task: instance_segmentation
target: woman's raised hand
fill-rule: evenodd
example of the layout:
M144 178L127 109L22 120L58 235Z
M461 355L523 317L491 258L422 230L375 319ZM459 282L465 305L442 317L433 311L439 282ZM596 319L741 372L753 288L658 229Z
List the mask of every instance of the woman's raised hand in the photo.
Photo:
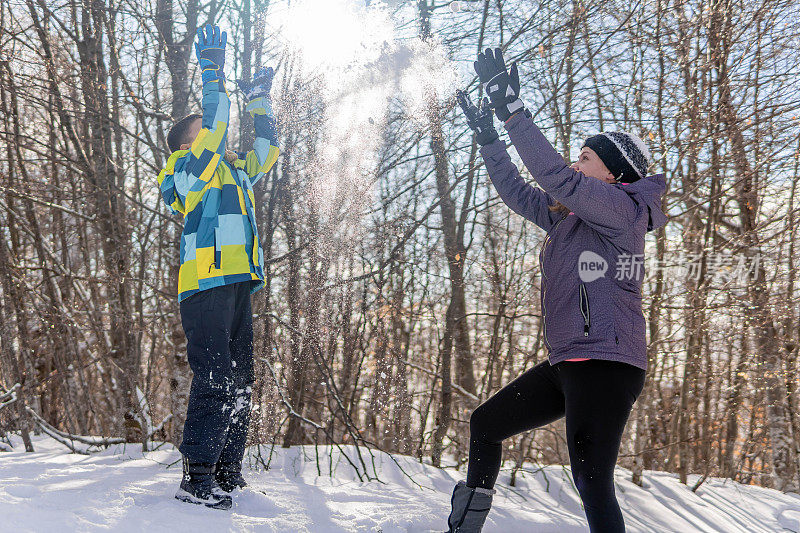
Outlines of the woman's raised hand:
M498 134L493 125L493 117L487 98L483 99L479 108L474 105L466 92L457 89L456 97L459 104L466 117L468 126L476 133L476 141L479 145L483 146L492 142L498 138Z
M520 88L519 76L516 61L512 64L510 72L507 70L501 49L496 47L494 51L488 48L483 53L479 53L474 65L475 70L488 95L499 119L505 122L515 113L523 109L524 105L519 98Z

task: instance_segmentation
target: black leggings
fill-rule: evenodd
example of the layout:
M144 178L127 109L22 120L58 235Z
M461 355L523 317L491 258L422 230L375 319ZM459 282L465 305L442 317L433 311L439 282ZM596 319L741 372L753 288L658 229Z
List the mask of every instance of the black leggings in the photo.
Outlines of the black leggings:
M470 418L470 451L466 485L470 487L492 488L499 473L503 440L524 431L540 427L565 416L567 441L573 479L582 500L591 532L624 532L624 522L614 491L613 474L621 439L630 411L644 385L645 371L635 366L619 362L590 359L586 361L565 361L552 366L546 361L525 372L477 408Z

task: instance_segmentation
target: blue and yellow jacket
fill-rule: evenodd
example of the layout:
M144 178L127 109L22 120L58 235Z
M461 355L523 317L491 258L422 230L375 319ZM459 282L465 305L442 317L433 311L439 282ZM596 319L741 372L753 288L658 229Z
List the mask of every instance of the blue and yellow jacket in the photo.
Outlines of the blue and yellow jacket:
M266 98L256 98L246 106L256 122L256 137L253 150L231 163L224 158L230 105L230 100L224 84L224 78L212 79L204 71L202 128L188 150L179 150L171 154L164 169L158 174L158 182L163 200L173 212L184 214L184 226L180 246L180 267L178 285L179 301L197 292L218 286L252 280L252 293L264 286L263 253L260 245L254 207L255 200L252 188L274 164L279 152L276 140L258 135L265 130L258 122L267 120L273 116L269 102Z

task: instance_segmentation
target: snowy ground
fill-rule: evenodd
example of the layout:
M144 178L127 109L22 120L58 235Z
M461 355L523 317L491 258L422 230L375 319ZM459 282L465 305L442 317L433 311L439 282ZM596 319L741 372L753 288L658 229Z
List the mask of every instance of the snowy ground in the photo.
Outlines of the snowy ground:
M423 532L444 530L452 484L464 474L420 464L410 457L396 457L398 465L387 455L375 453L374 464L381 481L359 481L352 468L336 449L307 447L273 450L270 470L256 469L246 472L252 488L235 496L233 509L227 512L189 505L172 499L180 476L177 450L166 448L144 454L135 447L115 447L89 456L66 453L65 448L51 439L36 438L36 453L24 454L19 439L13 440L14 451L0 452L0 531L28 532L90 531L195 533L208 531L309 532ZM629 482L629 471L617 471L617 491L629 532L753 532L800 531L800 496L718 479L707 480L695 494L679 483L672 473L646 472L644 489ZM588 532L578 498L566 469L556 466L518 476L517 487L509 487L507 473L503 472L485 533L544 532ZM370 453L361 451L373 471ZM345 447L350 458L356 457L354 448ZM262 455L267 456L270 450L262 447Z

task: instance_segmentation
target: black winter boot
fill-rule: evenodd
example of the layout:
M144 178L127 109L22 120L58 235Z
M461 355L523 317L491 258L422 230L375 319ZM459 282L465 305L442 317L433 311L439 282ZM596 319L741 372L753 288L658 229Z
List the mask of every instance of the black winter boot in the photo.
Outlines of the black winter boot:
M464 481L459 481L455 487L451 499L451 512L448 518L448 533L480 533L491 506L492 496L496 491L492 489L476 488L467 487Z
M241 463L217 463L215 474L215 478L219 486L224 492L228 493L233 492L236 488L241 489L248 485L241 474Z
M176 499L190 503L201 504L211 508L227 510L232 507L232 500L230 496L221 490L214 477L214 464L192 462L183 456L183 476L179 489L175 495Z

